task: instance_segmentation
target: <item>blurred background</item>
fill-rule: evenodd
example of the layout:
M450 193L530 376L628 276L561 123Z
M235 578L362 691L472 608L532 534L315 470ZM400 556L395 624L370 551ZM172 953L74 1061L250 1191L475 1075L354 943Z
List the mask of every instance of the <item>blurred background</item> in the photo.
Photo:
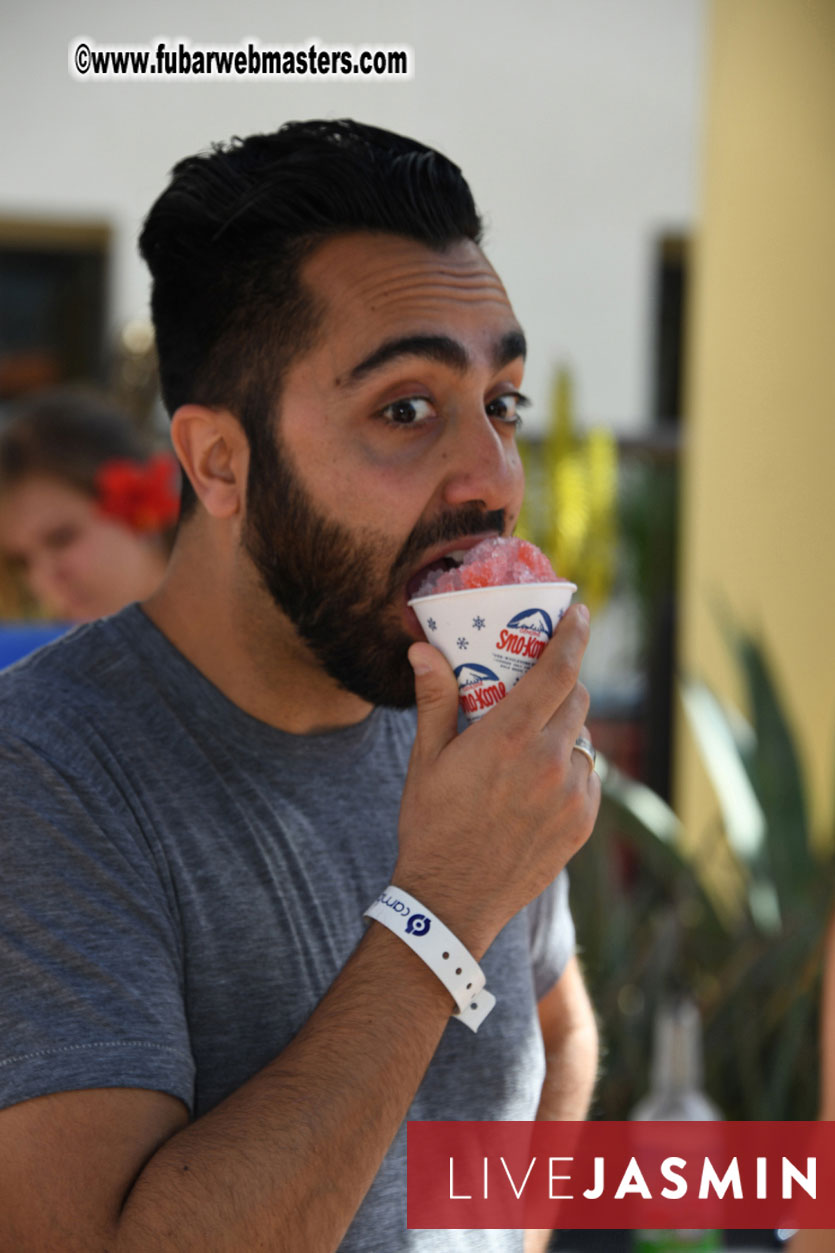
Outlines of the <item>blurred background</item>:
M572 901L607 1050L597 1116L625 1118L649 1086L653 1026L672 1004L694 1003L705 1046L705 1087L728 1118L814 1117L817 1109L816 1013L821 937L832 894L835 785L835 565L828 549L835 530L835 3L828 0L487 0L396 6L371 0L312 0L291 10L256 0L219 11L176 0L119 8L97 0L33 0L0 18L0 109L6 121L0 184L0 418L44 385L82 383L104 390L153 449L164 447L166 420L157 401L146 275L135 250L141 220L178 158L236 134L271 129L290 118L348 115L409 133L443 150L462 166L487 221L486 250L505 282L530 344L524 453L530 482L523 532L544 546L594 609L592 640L585 667L606 794L596 838L574 863ZM97 44L154 44L161 38L207 44L408 45L415 59L410 80L75 81L68 72L68 44L82 35ZM7 620L42 615L6 572L0 609Z

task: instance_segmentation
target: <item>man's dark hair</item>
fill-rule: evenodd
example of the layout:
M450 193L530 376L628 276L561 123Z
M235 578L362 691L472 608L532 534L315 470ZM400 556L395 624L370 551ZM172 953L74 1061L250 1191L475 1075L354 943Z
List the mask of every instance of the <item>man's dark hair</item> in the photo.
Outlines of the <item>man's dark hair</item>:
M240 419L256 462L279 399L282 374L296 355L314 346L322 312L298 278L301 264L325 239L356 230L395 234L441 250L461 240L481 241L481 221L468 186L457 166L439 153L411 139L347 119L287 123L274 133L249 136L182 160L174 167L170 184L149 211L138 244L153 277L152 302L163 400L170 414L185 402L226 407ZM183 514L194 506L194 492L183 475Z

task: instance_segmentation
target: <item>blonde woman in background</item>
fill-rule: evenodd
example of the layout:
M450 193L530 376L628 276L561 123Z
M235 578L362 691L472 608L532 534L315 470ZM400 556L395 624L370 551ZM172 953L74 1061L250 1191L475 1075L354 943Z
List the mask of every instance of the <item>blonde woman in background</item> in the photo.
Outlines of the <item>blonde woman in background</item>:
M170 453L153 453L124 416L95 394L57 388L38 395L21 404L0 431L0 557L12 578L19 580L43 614L59 622L79 623L107 615L154 592L166 566L178 510L179 480L177 463Z

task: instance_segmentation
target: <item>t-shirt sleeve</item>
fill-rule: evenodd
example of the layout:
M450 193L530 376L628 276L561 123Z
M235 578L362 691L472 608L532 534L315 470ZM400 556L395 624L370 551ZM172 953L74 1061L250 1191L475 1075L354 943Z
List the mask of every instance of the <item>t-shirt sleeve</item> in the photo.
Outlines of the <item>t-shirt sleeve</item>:
M139 1087L169 1092L193 1109L194 1066L185 1011L181 939L159 867L134 815L104 771L98 776L68 750L59 763L26 742L2 736L0 746L0 1107L57 1091L116 1086Z
M548 888L527 907L534 986L537 1000L541 1000L559 979L575 949L575 931L569 905L568 872L564 869Z

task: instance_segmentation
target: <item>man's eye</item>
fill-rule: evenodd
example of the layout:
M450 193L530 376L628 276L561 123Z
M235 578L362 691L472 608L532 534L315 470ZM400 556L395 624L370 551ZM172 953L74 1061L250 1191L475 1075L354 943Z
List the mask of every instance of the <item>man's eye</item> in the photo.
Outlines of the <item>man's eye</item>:
M523 423L518 410L530 404L528 398L518 392L508 392L497 397L486 405L486 412L488 416L518 427Z
M390 424L398 426L413 426L420 425L435 414L434 406L424 397L409 397L391 403L380 411L380 416Z

